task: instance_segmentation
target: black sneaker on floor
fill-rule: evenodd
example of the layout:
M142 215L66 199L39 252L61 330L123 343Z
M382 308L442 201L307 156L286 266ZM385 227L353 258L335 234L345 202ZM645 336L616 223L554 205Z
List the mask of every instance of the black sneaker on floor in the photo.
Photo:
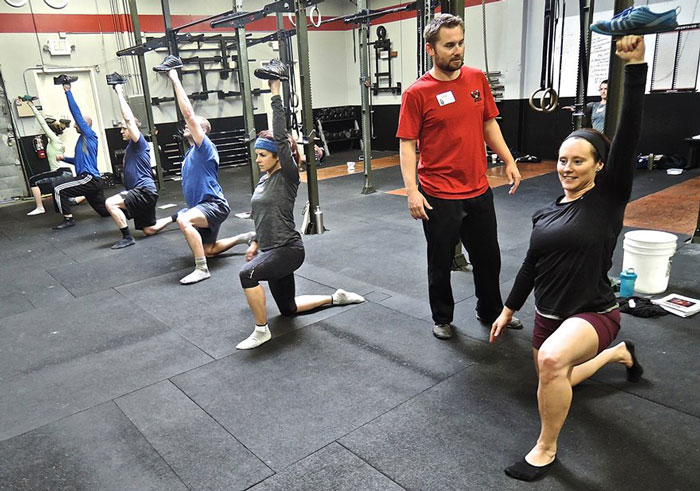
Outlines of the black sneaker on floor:
M75 220L72 218L65 218L62 222L57 225L53 227L53 230L59 230L75 226Z
M173 55L168 55L161 64L153 67L153 70L157 72L167 72L172 69L182 68L183 64L182 60L178 57Z
M448 324L434 324L432 331L434 336L439 339L444 340L451 339L453 335L453 330L451 324L447 323Z
M521 320L514 316L506 327L512 330L521 330L524 326ZM477 312L475 316L481 323L490 327L493 323L493 321L489 322L481 318Z
M127 237L129 238L124 238L119 241L112 246L110 248L114 250L124 248L135 244L135 239L132 237Z
M288 80L288 72L286 66L278 59L272 59L262 67L254 70L255 77L265 80L282 80L280 81Z
M63 74L53 78L54 82L54 85L64 85L68 84L69 85L78 80L78 76L70 76Z
M122 85L127 83L127 78L117 72L114 72L114 73L106 75L106 79L108 86Z

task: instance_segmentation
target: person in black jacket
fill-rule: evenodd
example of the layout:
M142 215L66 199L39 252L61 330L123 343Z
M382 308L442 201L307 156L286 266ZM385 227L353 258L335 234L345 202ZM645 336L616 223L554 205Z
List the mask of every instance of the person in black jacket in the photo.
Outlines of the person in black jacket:
M627 367L627 379L636 383L642 375L642 368L636 360L633 343L626 341L607 349L620 329L619 307L607 276L616 242L623 225L624 211L631 194L636 148L638 144L647 69L644 59L645 47L643 37L626 36L617 41L616 55L626 63L621 117L612 145L602 133L592 129L577 130L570 134L560 146L557 170L564 194L554 202L535 212L529 250L500 316L492 325L490 342L494 342L534 288L536 311L533 339L533 352L539 383L537 396L542 428L536 444L525 457L504 470L509 477L529 481L542 477L556 461L557 440L571 404L572 387L585 380L607 363L620 363Z

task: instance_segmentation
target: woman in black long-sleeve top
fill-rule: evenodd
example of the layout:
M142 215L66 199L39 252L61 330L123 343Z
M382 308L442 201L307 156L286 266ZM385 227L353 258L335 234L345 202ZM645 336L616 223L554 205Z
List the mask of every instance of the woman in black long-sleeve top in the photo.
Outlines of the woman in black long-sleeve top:
M294 205L300 180L298 167L299 159L296 144L287 134L285 113L280 94L280 79L269 79L274 76L287 76L284 70L277 61L270 70L256 70L256 76L261 71L268 80L272 95L272 131L261 131L255 143L256 162L262 174L251 199L252 215L255 225L255 237L246 253L246 264L240 272L239 277L255 321L255 327L251 335L237 345L236 349L254 349L272 338L267 322L266 299L260 281L267 281L272 295L281 313L286 316L326 306L365 302L359 294L338 289L331 295L309 295L295 296L294 271L302 265L305 255L300 233L295 230Z
M634 347L628 340L606 350L621 328L619 308L607 276L618 236L622 228L625 208L631 194L636 147L639 139L647 66L644 62L644 40L638 36L627 36L617 41L616 55L626 63L621 118L612 144L599 132L589 129L574 131L560 146L557 170L565 195L534 213L530 247L501 314L492 326L490 342L494 342L534 288L536 309L535 326L533 337L533 354L539 379L538 402L542 429L536 444L525 457L505 470L510 477L529 481L542 477L556 460L557 440L571 404L572 388L608 363L623 363L627 368L628 381L639 381L642 370L634 355Z

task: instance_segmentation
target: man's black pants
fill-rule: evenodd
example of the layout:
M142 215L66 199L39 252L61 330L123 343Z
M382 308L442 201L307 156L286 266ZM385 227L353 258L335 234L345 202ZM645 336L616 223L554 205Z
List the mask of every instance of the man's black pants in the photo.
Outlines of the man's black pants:
M421 190L433 209L426 211L430 220L422 222L427 243L429 295L433 321L437 324L447 324L453 321L454 301L451 285L451 271L456 246L460 238L467 251L473 268L473 275L477 300L476 311L481 319L490 322L496 319L501 312L503 306L500 291L499 279L501 266L500 251L497 238L497 225L492 192L490 188L483 194L474 198L455 200L441 199L427 195Z
M82 173L76 177L61 183L54 187L54 205L56 212L65 215L71 215L71 206L69 198L73 197L84 196L93 209L102 217L108 217L109 213L106 207L102 181L103 180L88 173Z

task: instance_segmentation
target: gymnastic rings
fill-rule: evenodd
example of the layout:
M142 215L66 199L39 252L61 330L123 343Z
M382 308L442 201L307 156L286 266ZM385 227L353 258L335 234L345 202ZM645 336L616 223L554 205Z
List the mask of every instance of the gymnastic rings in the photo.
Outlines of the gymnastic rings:
M308 18L310 19L312 25L317 28L321 26L322 17L317 5L314 5L310 10ZM296 26L295 14L291 13L287 14L289 20L293 27L297 27Z
M54 9L61 9L65 8L68 4L69 0L44 0L45 4Z
M18 8L22 7L27 4L28 0L5 0L6 3L12 7Z
M309 18L311 22L312 25L317 28L321 26L322 17L317 5L314 5L311 9L309 13ZM314 21L314 11L316 14L316 18Z
M548 88L541 88L535 91L529 98L529 105L534 111L548 113L553 112L558 106L558 95L556 91L553 87ZM535 98L539 93L543 94L539 98L539 107L535 103ZM547 102L548 97L549 101Z

